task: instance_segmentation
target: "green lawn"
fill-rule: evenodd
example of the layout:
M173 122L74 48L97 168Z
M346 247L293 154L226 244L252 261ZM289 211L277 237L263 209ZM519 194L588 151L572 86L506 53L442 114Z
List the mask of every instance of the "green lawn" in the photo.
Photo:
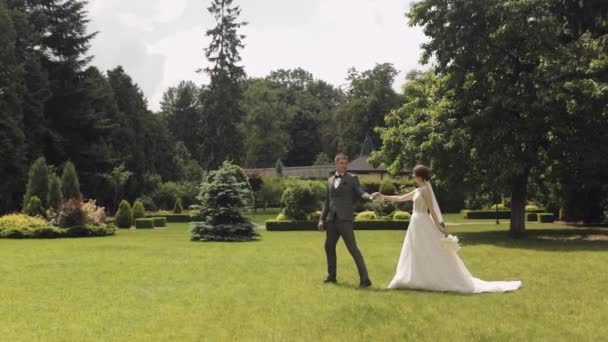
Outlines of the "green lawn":
M404 234L397 231L358 231L357 237L375 285L370 290L359 290L355 267L343 244L339 245L339 285L321 285L325 267L322 233L313 232L262 232L262 240L249 243L189 243L186 224L175 224L165 229L119 231L115 237L54 240L0 240L0 318L0 341L193 341L214 340L275 341L503 341L549 341L600 340L608 336L608 297L605 293L608 283L608 229L566 229L558 225L533 225L530 239L517 241L505 238L506 226L486 225L454 226L450 229L460 236L464 246L460 253L473 274L487 280L521 279L525 283L522 291L506 294L463 295L414 291L389 291L384 289L392 277Z

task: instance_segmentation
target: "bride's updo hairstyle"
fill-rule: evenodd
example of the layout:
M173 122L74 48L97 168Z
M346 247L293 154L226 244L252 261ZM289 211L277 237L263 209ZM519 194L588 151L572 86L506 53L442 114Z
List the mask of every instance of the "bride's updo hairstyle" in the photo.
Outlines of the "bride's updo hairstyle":
M425 181L429 181L431 178L431 169L428 167L424 165L417 165L413 168L413 172L416 177L420 177L421 178Z

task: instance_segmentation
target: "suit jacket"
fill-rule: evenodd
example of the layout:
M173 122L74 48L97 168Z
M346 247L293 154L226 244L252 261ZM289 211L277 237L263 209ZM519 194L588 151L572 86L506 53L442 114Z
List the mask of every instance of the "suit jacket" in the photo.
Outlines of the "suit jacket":
M345 173L337 189L334 186L335 174L328 179L327 195L324 203L320 221L324 224L328 218L333 219L335 218L342 221L353 221L354 217L354 207L358 198L367 201L371 200L371 195L365 192L365 190L361 187L358 177L349 173Z

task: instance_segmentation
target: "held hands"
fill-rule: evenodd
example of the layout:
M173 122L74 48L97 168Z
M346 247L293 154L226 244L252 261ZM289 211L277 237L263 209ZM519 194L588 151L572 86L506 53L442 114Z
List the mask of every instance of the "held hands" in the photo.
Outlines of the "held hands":
M320 232L326 231L325 230L324 224L321 220L318 224L318 227L317 227Z
M378 192L376 192L371 195L371 199L374 201L380 201L384 200L384 195Z

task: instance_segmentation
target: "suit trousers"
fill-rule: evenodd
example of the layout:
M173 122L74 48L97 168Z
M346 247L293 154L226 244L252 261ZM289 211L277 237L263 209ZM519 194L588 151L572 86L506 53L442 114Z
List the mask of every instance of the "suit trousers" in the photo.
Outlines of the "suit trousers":
M337 264L336 249L337 243L340 237L341 236L349 252L353 258L356 264L361 281L368 280L369 278L364 259L357 245L353 229L353 221L347 221L334 219L333 221L328 223L326 229L326 235L325 248L327 259L328 273L329 277L337 277Z

